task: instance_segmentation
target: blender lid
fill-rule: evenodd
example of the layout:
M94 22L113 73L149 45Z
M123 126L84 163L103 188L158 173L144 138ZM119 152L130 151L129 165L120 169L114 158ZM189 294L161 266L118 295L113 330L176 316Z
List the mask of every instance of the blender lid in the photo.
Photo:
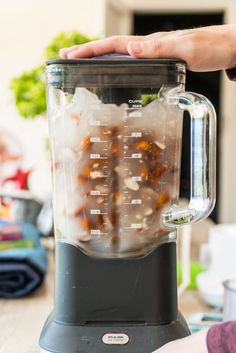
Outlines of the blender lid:
M116 54L112 53L107 55L89 58L75 59L60 59L47 61L46 71L47 77L47 81L50 85L68 92L72 92L77 87L124 87L160 87L164 84L185 84L185 72L186 64L183 60L166 58L158 59L137 59L127 55Z
M174 64L172 65L181 64L186 65L186 62L180 59L174 58L164 58L152 59L144 58L140 59L138 58L134 58L129 55L125 55L116 53L112 53L104 55L89 58L69 59L58 59L46 61L46 65L60 64L65 65L82 65L86 64L88 65L93 64L120 65L149 65L147 64L156 65L169 65Z

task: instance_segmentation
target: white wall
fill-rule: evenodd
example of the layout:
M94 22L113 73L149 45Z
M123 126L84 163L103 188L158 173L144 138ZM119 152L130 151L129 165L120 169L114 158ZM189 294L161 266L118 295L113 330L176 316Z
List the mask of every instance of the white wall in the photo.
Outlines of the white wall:
M50 188L50 177L48 172L49 168L43 144L43 140L47 135L47 124L46 119L40 119L36 121L26 121L19 117L16 111L11 93L9 89L9 85L11 78L38 65L42 60L43 51L46 45L50 42L51 38L60 32L74 29L89 36L102 36L104 33L104 0L43 0L39 1L33 0L0 0L0 130L5 129L9 129L16 134L21 139L26 156L25 164L35 170L31 179L31 185L34 192L39 196L43 196L46 191Z

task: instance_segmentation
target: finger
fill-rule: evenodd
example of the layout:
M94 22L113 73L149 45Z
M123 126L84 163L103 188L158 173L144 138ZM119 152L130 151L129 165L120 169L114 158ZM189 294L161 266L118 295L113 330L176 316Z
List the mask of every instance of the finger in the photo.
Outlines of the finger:
M142 40L143 41L147 41L159 39L164 38L171 36L181 35L185 32L190 30L184 30L182 31L178 31L158 32L145 36L114 36L80 45L75 45L69 48L64 48L60 50L60 56L65 59L68 58L72 59L75 58L91 57L113 52L124 54L128 54L127 46L130 41L134 42Z
M69 53L74 53L69 56L75 58L80 57L85 57L94 56L94 51L100 51L100 55L108 53L112 51L118 53L127 54L127 44L130 40L135 41L142 39L143 40L149 40L153 38L157 38L164 37L174 32L156 32L158 33L153 33L149 35L143 36L115 36L109 37L103 40L95 41L88 43L80 45L75 45L71 47L67 48L62 48L59 53L61 58L66 59Z
M73 50L66 53L66 57L70 59L90 57L97 56L113 52L124 54L127 54L127 43L132 40L133 41L141 40L139 39L143 37L133 36L112 36L101 40L95 41L80 45L76 48Z
M120 36L116 38L115 36L106 38L105 40L94 41L87 44L90 44L88 45L84 44L80 45L74 45L68 48L61 48L59 52L59 56L64 59L66 59L68 54L72 52L77 51L77 55L86 57L91 53L92 49L96 51L96 46L101 48L101 50L102 50L101 54L97 54L100 55L110 52L107 50L111 50L110 45L114 44L113 51L119 53L127 54L127 44L130 40L134 41L139 40L142 38L142 40L149 40L153 38L158 38L166 36L172 33L173 32L157 32L143 37L139 36ZM102 43L101 42L106 40L102 49L101 47ZM125 47L120 48L121 45Z
M73 46L66 48L61 48L59 51L59 56L64 59L66 59L67 58L67 54L72 51L76 50L79 46L80 45L73 45Z
M165 58L163 57L170 58L179 57L178 54L178 50L177 52L176 47L178 40L175 38L170 36L165 37L167 38L156 38L151 40L134 42L132 41L127 44L127 50L130 55L137 58Z

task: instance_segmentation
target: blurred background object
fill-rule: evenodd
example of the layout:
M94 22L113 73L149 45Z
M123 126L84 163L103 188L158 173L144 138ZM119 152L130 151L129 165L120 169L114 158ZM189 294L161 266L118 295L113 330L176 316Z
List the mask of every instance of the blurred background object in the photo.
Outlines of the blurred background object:
M45 61L49 59L58 58L59 48L87 42L91 39L77 31L79 16L75 13L73 25L68 15L68 23L65 23L65 13L71 14L71 7L66 4L60 5L54 1L47 6L47 10L45 14L45 4L41 3L33 4L25 0L19 5L17 1L11 0L0 14L0 26L2 30L0 36L0 46L5 49L2 58L2 65L0 89L1 100L0 139L0 297L9 298L18 298L29 294L36 290L42 283L47 271L47 253L45 249L52 246L44 239L53 233L53 219L51 193L51 172L48 149L48 129L46 115L46 107L44 65ZM54 20L54 26L45 19L42 27L42 18L54 12L57 8L57 16ZM6 23L9 27L7 37L3 35ZM80 4L80 8L90 11L86 5ZM81 27L88 28L84 20ZM97 4L94 0L94 8L98 10ZM96 29L92 37L97 37ZM40 239L40 235L44 237L42 243ZM76 1L71 2L76 5Z
M236 279L234 278L233 278L223 282L224 288L224 313L223 311L224 317L224 321L227 321L236 320Z
M199 257L202 264L207 271L198 275L197 280L197 286L203 298L209 305L223 307L223 299L224 289L223 282L236 277L236 259L235 255L236 251L236 224L225 225L217 225L210 228L208 236L208 242L201 244Z
M37 225L37 221L42 209L42 201L37 200L29 190L29 181L31 170L24 170L24 155L22 147L17 136L9 132L4 131L0 131L0 297L9 298L18 298L29 294L36 290L42 283L47 270L47 254L40 241L40 229ZM49 235L52 231L52 214L51 216L51 224L46 233L44 228L44 235Z
M0 130L0 180L3 182L5 178L6 178L10 175L14 174L19 167L20 163L21 163L23 151L22 149L22 145L19 140L15 135L8 131L2 130Z
M11 299L22 297L30 294L36 290L43 282L45 275L47 272L47 252L42 246L39 237L39 233L33 225L27 224L19 224L0 221L0 233L1 237L0 244L0 297Z

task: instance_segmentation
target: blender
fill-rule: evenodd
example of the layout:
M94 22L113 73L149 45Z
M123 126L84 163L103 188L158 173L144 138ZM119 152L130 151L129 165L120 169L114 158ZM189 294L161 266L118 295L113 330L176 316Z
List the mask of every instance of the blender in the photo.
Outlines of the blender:
M53 169L53 195L56 247L55 307L45 324L40 339L41 351L57 353L150 353L168 342L190 334L187 324L178 309L177 298L176 259L176 231L178 227L204 219L212 210L215 200L215 112L210 102L201 95L184 91L186 70L185 62L175 59L135 59L117 54L87 59L49 61L46 68L47 88L47 101L50 131ZM179 197L181 149L183 113L186 109L189 113L191 124L191 183L189 204L183 206L178 205Z

